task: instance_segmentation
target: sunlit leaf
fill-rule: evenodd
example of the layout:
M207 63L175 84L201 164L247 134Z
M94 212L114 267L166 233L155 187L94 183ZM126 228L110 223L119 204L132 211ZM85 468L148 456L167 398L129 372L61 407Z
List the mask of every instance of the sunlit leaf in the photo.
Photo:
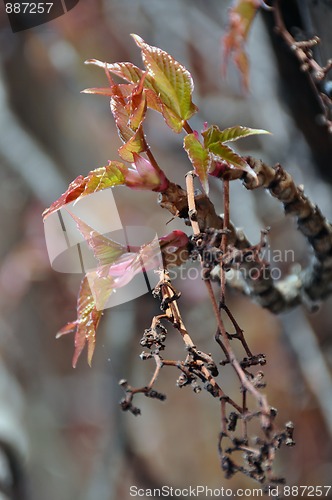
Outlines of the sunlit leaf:
M122 159L130 163L134 163L134 153L138 154L146 151L147 147L144 139L144 135L142 127L140 127L129 140L118 149L119 154Z
M184 148L186 151L191 162L194 167L196 174L197 174L206 193L208 193L209 188L208 185L208 173L210 162L209 152L200 142L194 133L192 133L187 135L184 139Z
M89 172L88 176L86 178L86 184L85 189L81 196L83 196L99 191L119 185L125 184L125 173L127 169L127 166L120 162L115 161L111 161L107 166L101 167Z
M131 94L135 88L135 84L120 84L102 88L88 88L81 91L81 93L87 94L91 94L102 95L110 97L119 97L123 99L131 95Z
M166 106L162 103L161 104L161 112L167 125L176 133L181 133L184 123L185 120L183 120L172 110Z
M51 214L66 204L71 202L78 198L83 192L85 188L86 184L86 178L80 175L74 180L70 183L68 188L56 201L52 203L50 207L45 210L42 215L44 219Z
M218 142L224 143L233 141L253 135L264 134L269 134L267 130L247 128L249 127L236 126L220 130L218 126L212 125L206 130L202 134L204 139L204 143L205 147L209 147L212 144Z
M169 108L183 120L189 119L197 110L196 106L192 103L193 81L189 71L166 52L156 47L148 45L142 38L137 35L132 35L136 43L141 48L143 61L150 77L149 81L165 106Z
M145 92L147 101L147 105L149 108L161 113L163 112L163 108L165 108L162 103L160 99L157 95L155 91L150 89L145 89Z
M113 96L114 94L114 93L111 87L107 87L105 88L89 88L85 89L80 93L91 94L102 95L109 96Z

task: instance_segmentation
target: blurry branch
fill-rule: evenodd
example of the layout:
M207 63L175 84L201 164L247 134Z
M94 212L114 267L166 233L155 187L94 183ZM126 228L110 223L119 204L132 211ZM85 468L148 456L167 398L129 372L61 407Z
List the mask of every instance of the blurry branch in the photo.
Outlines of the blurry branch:
M331 397L332 391L332 379L330 371L318 342L315 334L306 318L297 311L293 311L283 318L283 323L285 335L295 354L303 378L308 386L311 390L319 405L323 417L329 433L332 437L332 401Z
M26 498L25 491L25 474L23 469L23 465L28 456L29 451L26 430L23 424L24 418L24 395L20 386L15 379L2 360L0 360L0 399L2 403L0 410L0 496L2 499L1 493L5 493L10 500L23 500Z
M56 165L47 153L43 152L40 145L29 134L23 127L15 115L10 108L7 92L0 62L0 106L1 110L0 117L0 156L8 163L9 167L23 179L35 197L43 203L47 205L61 193L66 190L66 184L59 171Z
M274 280L269 269L269 263L262 260L261 251L266 243L266 237L263 233L261 242L257 245L252 245L241 229L236 229L231 222L228 228L228 241L229 247L227 259L228 268L236 269L240 266L242 273L238 280L230 280L229 284L235 287L255 300L258 304L274 313L280 313L302 303L307 306L313 307L313 303L326 298L332 291L332 228L317 206L312 203L304 194L302 186L296 186L291 176L279 165L273 168L260 161L247 156L246 160L257 174L258 184L254 182L252 177L244 175L243 180L244 186L249 190L263 187L282 203L286 213L297 218L298 229L306 238L314 253L309 266L300 272L293 271L283 279L278 281ZM223 216L218 216L212 203L204 194L195 194L196 211L195 215L201 232L208 228L212 228L219 232L223 227ZM178 186L173 185L170 192L166 191L161 197L160 202L161 206L168 209L173 215L186 219L186 223L190 225L189 216L189 208L185 198L185 191ZM220 266L215 264L210 270L210 276L212 280L219 280Z
M279 200L283 205L286 214L291 215L297 218L298 229L306 238L314 253L309 267L302 272L300 276L301 284L297 291L297 295L300 302L306 303L308 297L310 301L318 301L327 297L332 291L332 226L323 215L317 205L313 204L306 195L304 195L302 186L296 186L290 174L288 173L279 165L274 168L268 166L261 161L248 157L247 160L250 165L255 171L258 177L258 186L253 184L250 178L244 178L244 184L247 189L254 189L258 187L263 187L269 191L271 195ZM294 280L294 286L299 287L299 282ZM285 302L285 308L290 305Z
M299 61L301 70L307 74L312 87L322 109L324 123L327 127L328 131L332 134L332 103L331 96L322 91L322 85L327 75L332 68L332 58L327 61L325 66L320 65L314 56L313 49L320 43L320 39L317 35L308 40L300 41L295 40L293 36L289 32L286 27L283 19L280 7L280 1L276 0L273 9L275 24L275 30L283 39Z

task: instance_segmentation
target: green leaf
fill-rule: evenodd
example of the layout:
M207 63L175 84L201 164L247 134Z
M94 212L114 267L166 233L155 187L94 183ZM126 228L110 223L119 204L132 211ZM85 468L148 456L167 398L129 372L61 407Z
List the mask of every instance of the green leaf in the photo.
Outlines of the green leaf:
M70 322L59 331L56 337L58 338L65 334L71 333L75 333L75 349L72 364L75 369L79 358L87 342L88 345L88 362L90 367L95 345L95 337L97 328L103 312L97 310L87 277L85 276L81 283L77 303L77 318L74 322Z
M231 165L247 171L248 168L250 168L245 160L241 156L236 153L229 147L220 142L218 143L214 143L209 146L209 150L213 155L213 161L225 161Z
M159 48L148 45L142 38L137 35L132 35L136 43L141 50L143 61L148 72L149 79L148 80L151 84L163 103L182 119L185 120L189 119L197 110L196 106L192 102L193 83L192 78L188 70L167 53Z
M205 147L209 147L212 144L218 142L224 143L233 141L253 135L264 134L271 134L267 131L262 129L254 129L246 127L240 126L235 126L221 130L216 125L212 125L206 130L202 134L204 138L204 143Z
M167 125L176 133L181 133L184 124L184 120L180 119L178 115L175 113L168 107L161 103L161 112Z
M204 191L208 194L209 189L208 182L208 173L210 162L209 151L204 147L202 145L194 133L192 133L187 135L184 139L184 147L193 166L195 171L199 178L203 187Z

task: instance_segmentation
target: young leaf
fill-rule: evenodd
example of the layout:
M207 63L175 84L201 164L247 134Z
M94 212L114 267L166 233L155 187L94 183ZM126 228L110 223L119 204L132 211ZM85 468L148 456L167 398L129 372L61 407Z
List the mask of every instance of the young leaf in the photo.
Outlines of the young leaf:
M204 191L208 194L209 187L208 184L208 173L210 162L209 152L206 148L202 146L195 133L192 133L187 135L184 139L184 147L193 166L195 171L199 178L203 187Z
M141 79L144 73L144 71L133 64L129 62L122 62L116 63L107 64L107 70L129 82L134 83L138 83ZM147 84L147 82L144 83Z
M83 192L86 186L86 178L80 175L74 180L70 183L68 188L65 193L62 194L56 201L51 204L49 208L45 209L42 215L44 219L51 214L66 204L71 202L78 198Z
M114 161L110 161L107 166L101 167L89 172L88 176L86 178L86 185L82 195L83 196L99 191L119 185L125 184L125 174L127 169L126 165L120 162Z
M96 259L98 260L99 266L109 265L113 263L127 251L126 247L99 233L74 214L68 211L73 219L74 219L79 230L88 244L92 250Z
M193 82L189 71L166 52L156 47L148 45L142 38L137 35L132 35L136 43L141 50L143 61L148 72L149 80L152 84L154 89L164 105L171 109L180 119L185 120L189 119L197 110L196 106L192 102Z
M166 190L169 184L169 182L162 170L156 170L154 166L150 162L150 161L135 153L133 153L134 160L134 164L137 172L140 178L140 182L143 187L144 185L146 189L150 189L155 191L162 192ZM126 184L130 187L136 188L136 185L130 186L129 182L129 178L127 176Z
M181 120L177 114L171 109L165 105L160 101L161 103L161 112L167 125L176 133L181 133L184 124L184 120Z
M129 140L118 149L119 156L124 160L130 163L134 163L134 153L138 154L146 151L147 147L144 139L144 135L143 130L141 125L140 127Z
M88 94L92 94L108 96L110 97L114 95L114 92L111 87L107 87L105 88L89 88L85 89L80 93Z
M45 218L68 203L76 200L80 197L91 193L125 183L125 179L124 172L128 169L125 165L119 162L111 162L108 166L99 168L89 173L87 177L80 176L71 182L66 192L59 197L50 207L43 212L43 218Z
M111 109L118 131L120 139L126 144L131 140L131 143L137 153L139 152L143 152L146 148L142 129L138 132L137 130L133 130L130 126L130 112L128 109L126 104L122 98L118 97L113 97L111 100Z
M261 5L261 0L235 0L232 7L229 11L229 23L228 30L223 40L224 52L224 72L230 57L233 54L234 61L238 67L239 70L242 77L242 82L245 89L248 90L249 86L249 62L245 51L245 47L251 26L258 10Z
M145 117L147 106L146 94L143 92L143 88L141 86L137 91L132 93L130 101L130 114L128 123L131 129L135 131L139 128L143 121Z
M95 345L95 339L96 331L103 311L98 311L96 308L87 277L84 277L81 284L78 296L77 307L77 319L73 322L69 323L58 332L57 337L58 338L67 333L75 333L75 349L72 363L74 368L76 367L79 357L87 342L88 346L88 362L90 367Z
M204 140L204 146L208 148L212 144L218 142L224 143L233 141L253 135L264 134L271 134L267 131L262 129L254 129L240 126L236 126L220 130L218 126L212 125L202 133Z

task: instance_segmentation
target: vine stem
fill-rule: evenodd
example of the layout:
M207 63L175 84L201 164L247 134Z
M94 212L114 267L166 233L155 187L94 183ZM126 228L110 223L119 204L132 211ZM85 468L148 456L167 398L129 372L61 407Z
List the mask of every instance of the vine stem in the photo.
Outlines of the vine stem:
M189 134L193 133L193 130L187 121L184 121L183 125L183 129Z
M195 171L191 171L186 174L186 182L187 194L188 202L189 216L193 231L194 236L199 236L200 232L199 224L197 220L197 213L195 201L194 183L193 181L196 176Z
M230 222L230 189L229 180L225 179L223 180L224 196L223 204L224 206L223 227L223 231L221 243L221 249L224 256L227 252L228 238L228 234ZM220 291L220 305L225 305L226 283L226 275L224 267L221 262L220 271L220 280L221 284Z
M165 175L164 171L161 169L151 150L149 145L148 144L144 138L144 145L146 149L145 151L147 156L155 170L166 178L168 182L170 182Z
M208 292L216 319L219 330L222 336L224 345L227 352L229 361L232 365L242 385L243 389L248 391L255 398L262 410L261 418L262 422L262 428L267 431L270 429L270 409L266 397L257 390L247 377L235 355L231 347L227 332L221 317L220 316L220 312L215 298L210 280L205 280Z

